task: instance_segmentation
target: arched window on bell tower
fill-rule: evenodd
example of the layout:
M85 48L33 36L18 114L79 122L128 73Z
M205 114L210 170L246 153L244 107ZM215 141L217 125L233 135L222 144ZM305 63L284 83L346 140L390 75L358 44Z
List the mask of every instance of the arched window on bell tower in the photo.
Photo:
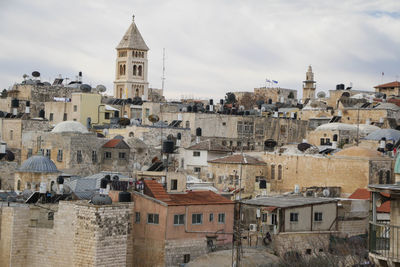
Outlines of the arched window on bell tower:
M124 63L123 68L123 75L127 74L126 73L126 65Z
M137 71L137 67L135 64L133 67L133 76L136 76Z
M119 74L122 75L123 75L123 67L121 64L119 67Z
M135 97L139 97L139 90L140 89L136 88L135 93Z
M138 67L138 76L142 76L142 67L140 64Z

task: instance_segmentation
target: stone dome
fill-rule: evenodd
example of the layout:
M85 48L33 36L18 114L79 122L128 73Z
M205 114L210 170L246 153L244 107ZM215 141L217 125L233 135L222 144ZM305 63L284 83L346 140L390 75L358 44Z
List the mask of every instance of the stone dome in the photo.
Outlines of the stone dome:
M24 161L19 169L20 172L24 172L43 173L54 173L59 172L56 166L53 161L48 158L44 156L38 155L36 155L29 158L25 161Z
M64 133L68 132L77 133L88 133L88 131L84 125L79 122L73 121L64 121L62 122L57 124L51 132L54 133Z
M378 151L363 147L354 146L342 150L334 154L334 156L352 157L369 158L379 158L383 156L378 152Z
M336 123L327 123L319 126L314 130L317 131L339 131L343 130L350 131L354 132L357 131L357 126L353 125L354 124Z

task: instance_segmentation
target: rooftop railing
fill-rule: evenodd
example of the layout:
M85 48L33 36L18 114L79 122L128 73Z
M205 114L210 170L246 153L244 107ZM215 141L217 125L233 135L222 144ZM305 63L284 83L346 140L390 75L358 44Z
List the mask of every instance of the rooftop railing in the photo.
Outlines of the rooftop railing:
M387 224L377 223L370 222L369 227L370 232L369 233L369 251L374 254L392 260L390 261L400 262L400 226L395 226Z

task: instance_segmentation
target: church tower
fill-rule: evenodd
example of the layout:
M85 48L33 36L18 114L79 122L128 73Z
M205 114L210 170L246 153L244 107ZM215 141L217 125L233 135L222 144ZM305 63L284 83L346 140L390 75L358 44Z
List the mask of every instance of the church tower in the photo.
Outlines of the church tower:
M315 93L316 87L314 79L314 72L313 74L311 64L308 68L308 70L306 73L306 79L307 80L303 81L303 102L304 104L307 99L315 99Z
M148 100L148 63L147 54L149 49L143 39L135 23L133 15L133 21L120 42L116 48L117 52L116 65L116 72L114 84L114 98L124 98L122 99L139 97L144 100Z

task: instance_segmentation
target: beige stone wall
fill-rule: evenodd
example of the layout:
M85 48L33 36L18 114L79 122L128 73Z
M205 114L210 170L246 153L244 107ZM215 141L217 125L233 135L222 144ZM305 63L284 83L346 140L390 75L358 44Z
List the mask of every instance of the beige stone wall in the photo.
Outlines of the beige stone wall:
M73 266L132 266L132 256L128 250L131 246L131 211L134 204L117 204L106 206L96 206L84 203L72 202L60 202L58 211L54 217L54 224L52 228L40 226L32 227L31 223L33 218L29 215L31 210L28 206L3 208L2 215L0 249L0 266L19 266L24 267L45 266L58 266L62 267Z
M274 249L277 254L281 256L288 252L293 252L295 251L301 254L305 254L307 249L311 249L311 253L318 254L322 250L323 252L327 252L329 248L329 238L331 234L335 234L335 232L295 232L293 233L282 233L273 236Z
M213 174L213 178L208 181L212 181L217 189L222 190L229 188L239 188L239 183L235 184L235 180L238 180L240 173L240 164L229 164L213 163L209 163L208 172ZM244 194L249 195L255 194L258 190L256 181L256 177L266 177L267 173L266 165L254 165L242 164L242 186L244 189ZM231 174L233 179L232 184L230 178ZM221 176L221 184L220 182L220 178ZM235 175L237 176L235 179Z
M341 191L343 195L348 195L352 193L358 188L366 188L369 183L376 175L376 171L372 172L370 166L370 160L366 158L332 156L300 155L290 154L266 153L262 157L267 164L268 172L267 178L271 185L271 191L284 192L293 191L295 185L299 185L300 188L316 186L321 187L341 187ZM277 179L278 165L282 165L283 172L281 181ZM275 164L275 179L271 179L271 164ZM391 166L391 159L378 160L386 165Z
M63 121L64 121L64 113L68 114L67 115L67 120L72 120L72 113L71 115L72 107L72 103L70 102L46 102L44 103L45 107L45 118L53 125L55 125Z

